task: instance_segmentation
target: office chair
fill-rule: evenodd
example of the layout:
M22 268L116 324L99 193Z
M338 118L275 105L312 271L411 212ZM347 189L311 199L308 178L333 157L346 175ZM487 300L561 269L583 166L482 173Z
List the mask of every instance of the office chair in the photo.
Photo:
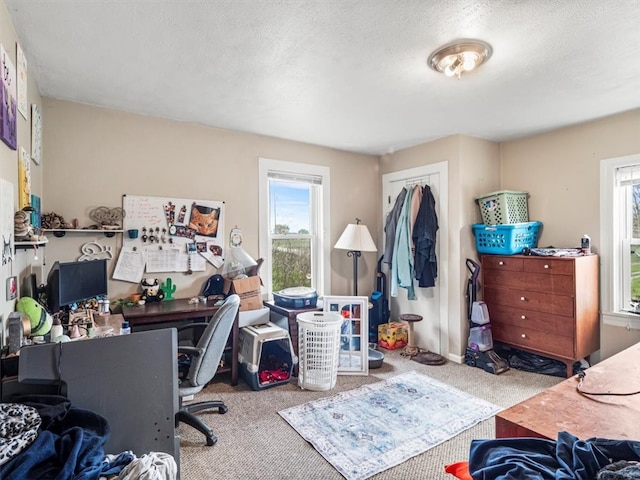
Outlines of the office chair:
M220 308L207 323L194 323L178 328L178 332L194 328L204 328L195 346L178 346L178 353L183 353L189 356L191 360L188 371L179 386L179 409L175 417L176 427L179 421L187 424L203 433L206 437L208 447L213 445L218 441L210 427L193 413L204 410L218 408L218 413L223 414L228 411L228 407L220 400L201 402L183 405L183 398L200 392L215 376L238 311L240 300L239 295L233 294L228 297Z

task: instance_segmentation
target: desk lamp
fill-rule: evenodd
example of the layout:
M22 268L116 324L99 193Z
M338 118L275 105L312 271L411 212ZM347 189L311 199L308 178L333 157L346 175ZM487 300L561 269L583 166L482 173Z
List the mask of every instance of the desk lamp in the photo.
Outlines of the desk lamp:
M356 224L348 224L341 236L333 248L347 250L347 256L353 257L353 288L354 296L358 296L357 286L358 272L358 259L363 251L368 252L378 252L368 229L365 225L360 224L360 219L356 218Z

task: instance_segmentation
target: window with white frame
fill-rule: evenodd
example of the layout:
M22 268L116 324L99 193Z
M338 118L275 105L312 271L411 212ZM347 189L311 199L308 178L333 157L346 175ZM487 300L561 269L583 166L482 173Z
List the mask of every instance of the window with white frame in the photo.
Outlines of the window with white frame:
M601 253L602 265L602 308L604 323L640 329L640 275L640 154L601 161L601 235L602 249Z
M263 283L269 293L287 288L304 286L314 288L320 296L329 292L329 167L259 158L260 256L266 260L260 272Z

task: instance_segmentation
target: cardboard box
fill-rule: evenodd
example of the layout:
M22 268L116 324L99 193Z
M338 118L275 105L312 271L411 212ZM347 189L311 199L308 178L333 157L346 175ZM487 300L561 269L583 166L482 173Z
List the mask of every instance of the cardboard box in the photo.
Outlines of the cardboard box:
M408 341L408 329L406 324L401 322L391 322L378 325L378 345L386 349L391 350L402 348L406 346Z
M225 279L224 290L225 295L236 293L240 298L240 304L239 311L243 311L254 310L263 308L263 301L261 293L261 282L259 276L253 276L235 280L229 280Z

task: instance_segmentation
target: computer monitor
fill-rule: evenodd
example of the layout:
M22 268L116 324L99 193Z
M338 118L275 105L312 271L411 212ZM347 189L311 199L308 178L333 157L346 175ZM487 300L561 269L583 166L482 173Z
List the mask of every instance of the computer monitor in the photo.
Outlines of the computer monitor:
M51 313L57 313L62 308L74 303L101 296L107 296L107 259L71 262L55 262L48 275L46 288L47 296L47 305Z

